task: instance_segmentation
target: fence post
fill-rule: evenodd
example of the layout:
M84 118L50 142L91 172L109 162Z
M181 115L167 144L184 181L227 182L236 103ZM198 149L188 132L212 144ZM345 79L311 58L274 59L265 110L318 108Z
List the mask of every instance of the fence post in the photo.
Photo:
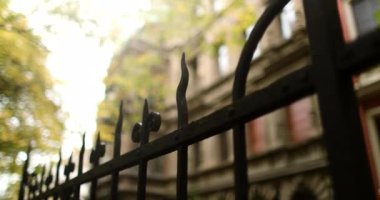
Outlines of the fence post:
M304 6L308 33L311 47L312 61L312 76L318 96L326 145L328 154L329 167L333 183L334 199L375 199L368 159L366 153L358 111L358 106L356 97L354 92L351 74L338 70L338 66L342 64L342 56L344 44L336 2L336 0L303 0Z

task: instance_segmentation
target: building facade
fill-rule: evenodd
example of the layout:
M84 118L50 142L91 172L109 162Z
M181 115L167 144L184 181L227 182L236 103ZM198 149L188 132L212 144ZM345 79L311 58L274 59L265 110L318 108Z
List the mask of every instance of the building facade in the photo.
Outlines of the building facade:
M308 199L332 199L333 194L323 139L323 130L320 123L317 96L309 96L250 122L246 124L247 149L248 155L247 159L249 168L250 199L279 199L283 200ZM215 0L210 5L216 13L221 13L202 32L195 34L191 40L189 55L187 61L190 72L190 79L188 95L189 121L194 121L230 103L234 69L237 64L242 46L247 34L254 25L254 17L250 26L239 34L229 32L239 19L235 13L240 9L230 9L231 1ZM272 23L264 36L252 61L247 83L247 93L259 90L291 72L310 64L309 45L305 30L305 24L302 1L293 0ZM232 132L227 132L204 140L189 147L189 171L188 190L191 199L233 199L233 171ZM372 169L372 174L375 180L374 185L380 197L380 162L380 71L376 68L357 77L353 77L360 102L360 108L365 138ZM168 90L173 91L178 83L180 75L180 50L185 47L162 43L162 46L153 46L143 39L135 37L130 39L123 51L116 58L132 55L136 56L148 51L158 52L163 61L151 69L160 69L155 72L167 77L162 83L169 86ZM337 0L339 6L345 41L349 42L377 27L375 15L380 4L375 0L357 0L349 1ZM147 193L147 199L175 199L176 153L171 154L149 161ZM177 129L177 110L174 100L174 95L165 95L164 106L156 106L162 117L162 126L158 134L150 136L152 140ZM129 199L135 196L137 181L137 169L129 169L121 172L119 186L122 198ZM257 17L262 12L268 2L262 0L247 0L244 5L253 7ZM136 147L130 139L130 130L125 130L122 148L126 152ZM109 189L109 178L100 179L99 195L106 198ZM106 100L116 94L114 89L106 91ZM126 108L125 113L132 113L136 110ZM123 68L123 64L115 64L114 68ZM115 95L129 101L122 94ZM100 125L108 120L99 120ZM109 84L107 88L118 87ZM198 48L206 46L211 48Z

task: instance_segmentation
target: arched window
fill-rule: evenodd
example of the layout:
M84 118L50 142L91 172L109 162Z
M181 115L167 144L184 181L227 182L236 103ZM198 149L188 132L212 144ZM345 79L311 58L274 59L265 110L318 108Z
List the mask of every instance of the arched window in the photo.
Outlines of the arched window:
M358 35L363 34L368 32L372 30L377 27L378 27L378 21L376 21L376 16L379 16L379 11L380 7L379 5L379 1L375 0L353 0L352 2L352 6L356 23Z

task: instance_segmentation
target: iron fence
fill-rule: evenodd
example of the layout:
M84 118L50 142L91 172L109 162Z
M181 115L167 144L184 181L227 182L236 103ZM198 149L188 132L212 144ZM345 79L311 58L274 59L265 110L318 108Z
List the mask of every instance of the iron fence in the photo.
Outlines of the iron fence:
M310 65L306 66L283 77L264 88L245 95L247 76L253 54L260 40L274 17L280 13L289 0L272 0L257 22L243 49L236 69L232 92L232 103L198 120L189 123L187 105L185 96L189 77L184 54L181 61L182 74L177 90L178 129L153 141L149 141L149 132L156 131L160 128L161 120L159 113L149 111L148 101L145 100L141 122L136 124L132 131L132 140L141 146L120 156L121 141L122 115L123 103L120 104L119 116L115 131L113 159L100 165L99 160L105 153L105 146L98 135L95 146L90 155L90 160L93 168L83 173L84 148L84 138L77 167L71 157L64 167L65 182L60 183L61 158L57 164L54 178L51 167L46 173L45 168L40 174L28 173L29 154L24 166L22 179L19 192L19 199L79 199L81 184L91 182L90 199L96 199L97 180L102 177L108 175L112 176L110 199L118 199L118 182L120 171L138 165L137 200L145 199L147 178L147 161L174 151L178 151L176 195L177 199L187 199L187 179L188 146L233 128L234 176L234 189L235 199L248 199L247 161L245 143L244 123L289 104L299 99L312 94L317 94L329 164L328 168L331 176L334 199L375 199L375 195L364 143L361 125L358 113L358 104L353 87L352 76L380 62L380 29L363 36L348 45L344 43L341 30L336 2L331 0L303 0L312 61ZM69 178L76 166L78 173L76 177Z

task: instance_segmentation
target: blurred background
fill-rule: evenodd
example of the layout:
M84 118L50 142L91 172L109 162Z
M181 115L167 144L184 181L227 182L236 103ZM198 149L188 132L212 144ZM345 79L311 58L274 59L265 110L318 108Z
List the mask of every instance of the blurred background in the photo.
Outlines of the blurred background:
M96 130L96 119L98 104L104 97L105 86L103 82L113 55L128 38L132 34L143 25L151 6L150 1L110 1L70 0L66 1L54 0L34 0L30 1L16 0L0 0L0 7L0 92L0 158L0 199L8 199L15 198L18 187L14 187L20 179L20 166L26 158L26 150L29 143L35 148L32 152L31 168L40 165L47 165L58 160L58 152L61 145L63 157L67 158L73 149L80 148L81 144L81 134L88 133L86 138L91 149L93 134Z
M29 171L55 170L60 151L65 164L71 154L76 160L82 144L82 135L86 133L85 137L87 158L97 132L107 144L104 162L112 159L112 141L120 101L124 102L123 116L125 116L122 140L122 154L138 147L130 139L132 125L140 121L144 98L149 100L151 110L162 113L163 121L161 129L156 135L151 135L153 140L176 129L175 90L180 78L180 54L185 51L190 73L188 94L190 121L198 119L229 103L234 71L242 48L258 17L267 5L267 1L255 0L195 0L181 1L159 0L27 0L0 0L0 199L16 199L22 166L26 158L28 145L33 146ZM289 199L298 195L306 195L307 199L331 199L332 195L330 178L326 170L327 164L316 96L313 95L247 123L247 147L250 180L258 184L249 188L252 199ZM252 68L248 80L248 93L260 89L285 75L310 63L302 1L294 0L289 3L271 25L252 59ZM231 131L189 146L189 192L194 198L217 199L233 199L232 188L232 142ZM379 26L379 3L375 0L363 0L351 1L337 0L340 10L344 37L347 43ZM366 133L371 139L369 147L374 154L371 162L373 176L379 177L380 161L379 136L376 125L378 114L377 104L366 107L366 102L374 99L365 90L379 82L379 69L375 69L354 79L367 119L364 123L374 128ZM149 162L148 179L160 184L149 185L148 199L171 199L174 195L176 154L170 154ZM135 197L136 168L123 171L121 177L121 189L126 199ZM99 196L108 196L109 179L100 180ZM85 172L91 165L86 161ZM84 199L88 190L82 190ZM375 187L380 187L377 180Z

